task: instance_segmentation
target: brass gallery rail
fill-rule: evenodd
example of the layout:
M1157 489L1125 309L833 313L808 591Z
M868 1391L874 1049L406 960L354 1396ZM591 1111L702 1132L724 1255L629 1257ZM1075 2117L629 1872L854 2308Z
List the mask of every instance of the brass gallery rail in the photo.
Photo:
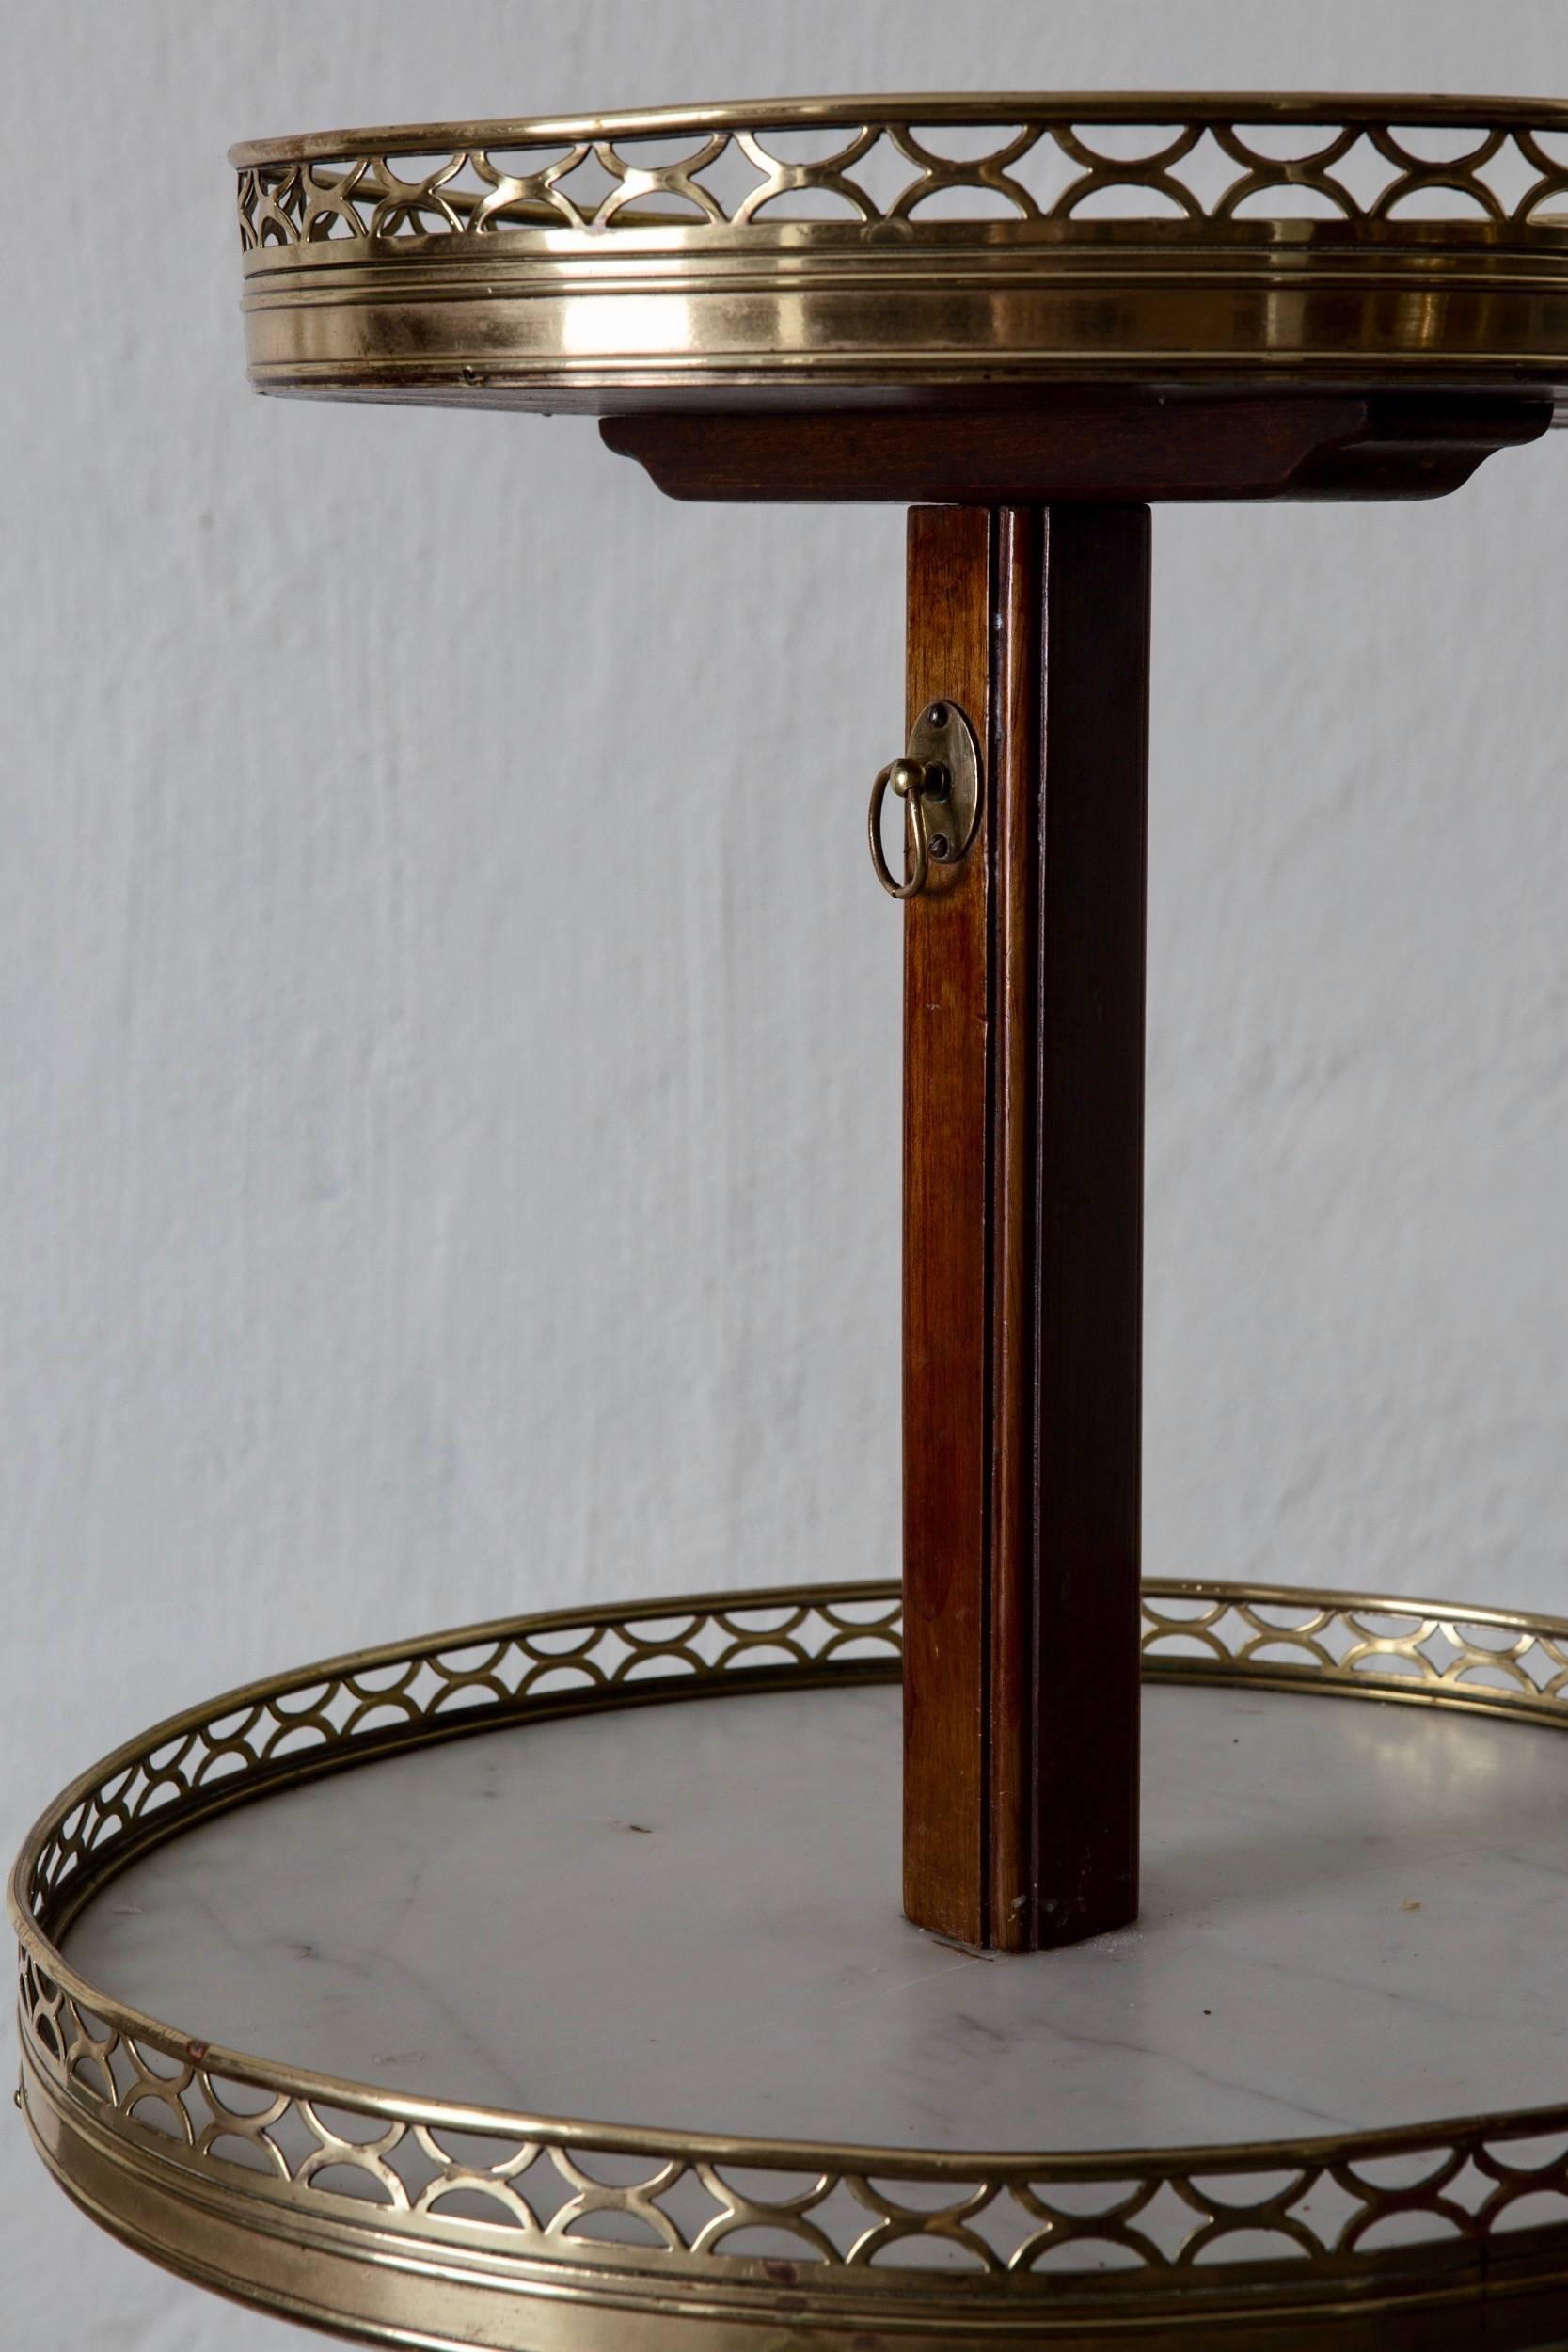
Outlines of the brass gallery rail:
M901 1650L898 1587L867 1583L726 1595L506 1620L342 1658L250 1686L163 1723L77 1780L43 1815L20 1857L9 1891L20 1945L24 2104L35 2137L69 2189L120 2234L210 2284L393 2341L440 2341L376 2320L375 2270L396 2266L402 2295L508 2291L520 2317L541 2291L596 2311L656 2311L674 2288L738 2319L777 2296L822 2328L883 2325L916 2290L926 2326L934 2312L989 2331L1140 2320L1180 2333L1284 2293L1290 2306L1472 2296L1559 2278L1568 2269L1568 2104L1301 2141L1085 2153L984 2153L805 2145L618 2127L403 2096L197 2042L80 1979L57 1948L68 1923L131 1858L202 1820L297 1781L454 1736L624 1705L896 1678ZM1503 1612L1189 1581L1145 1586L1145 1677L1456 1708L1568 1731L1568 1625ZM309 2257L283 2284L255 2269L250 2249L281 2242Z
M634 229L649 214L719 228L764 218L839 218L867 225L911 220L957 193L979 199L972 210L1026 220L1088 218L1112 213L1218 220L1256 216L1391 220L1403 216L1528 221L1568 199L1568 105L1536 100L1323 95L1005 93L747 103L571 118L429 124L245 142L233 150L245 246L344 237L482 233L523 226Z
M233 149L251 380L262 390L562 408L788 399L810 404L1004 397L1053 380L1185 388L1299 381L1431 389L1568 387L1568 106L1496 98L1017 93L764 103L551 119L465 121L250 141Z

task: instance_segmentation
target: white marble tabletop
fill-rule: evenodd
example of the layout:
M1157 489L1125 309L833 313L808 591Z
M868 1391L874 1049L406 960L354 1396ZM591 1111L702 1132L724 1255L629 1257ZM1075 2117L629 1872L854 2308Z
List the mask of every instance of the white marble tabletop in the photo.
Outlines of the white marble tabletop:
M889 1688L726 1698L494 1732L302 1788L198 1829L126 1872L83 1917L69 1939L71 1958L98 1984L202 2039L404 2090L600 2121L895 2145L1042 2149L1260 2138L1406 2122L1561 2098L1568 2084L1568 1740L1540 1730L1371 1702L1154 1687L1147 1696L1145 1899L1137 1926L1067 1952L1011 1959L976 1956L911 1929L898 1911L899 1693Z

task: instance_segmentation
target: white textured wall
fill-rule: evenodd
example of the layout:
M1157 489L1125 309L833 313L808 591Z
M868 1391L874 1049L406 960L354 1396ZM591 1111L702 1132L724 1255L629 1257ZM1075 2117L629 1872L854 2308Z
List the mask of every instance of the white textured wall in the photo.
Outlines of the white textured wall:
M895 1565L898 923L865 867L863 798L900 718L901 520L895 511L683 510L600 450L591 423L261 403L243 389L226 145L234 135L330 124L843 88L1110 85L1560 88L1568 79L1560 7L1456 0L1324 0L1291 11L1229 0L966 1L430 0L8 0L6 30L5 803L0 821L0 1527L6 1584L4 1846L69 1773L165 1708L332 1647L524 1605ZM1157 520L1148 1322L1148 1565L1563 1604L1568 1490L1568 829L1562 705L1568 437L1491 462L1458 498L1425 508L1164 511ZM8 2106L0 2142L7 2341L45 2351L235 2352L285 2335L171 2282L99 2237L44 2184ZM819 811L809 837L778 796L810 711Z

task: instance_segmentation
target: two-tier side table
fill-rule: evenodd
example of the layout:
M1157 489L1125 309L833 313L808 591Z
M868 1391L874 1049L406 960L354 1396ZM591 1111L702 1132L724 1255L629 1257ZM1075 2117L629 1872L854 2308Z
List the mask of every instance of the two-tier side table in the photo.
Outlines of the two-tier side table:
M1436 498L1547 429L1568 382L1568 104L1490 99L1017 94L744 104L574 119L469 122L267 140L235 150L250 379L262 392L581 412L675 498L899 501L909 506L906 733L870 788L867 920L902 901L905 952L904 1578L605 1606L477 1626L300 1669L172 1716L83 1775L45 1810L16 1865L24 2112L42 2156L75 2200L131 2244L207 2286L367 2342L517 2352L978 2352L988 2346L1540 2346L1568 2341L1568 1626L1501 1608L1139 1577L1140 1348L1149 506L1155 501Z

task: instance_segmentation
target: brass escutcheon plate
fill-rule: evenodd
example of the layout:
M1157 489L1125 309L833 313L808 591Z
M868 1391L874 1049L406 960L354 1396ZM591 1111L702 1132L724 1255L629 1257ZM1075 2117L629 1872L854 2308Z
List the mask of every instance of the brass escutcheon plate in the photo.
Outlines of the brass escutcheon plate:
M930 702L912 723L904 757L880 770L872 789L867 817L868 841L873 867L885 892L900 901L917 897L963 860L979 826L980 771L977 741L966 712L949 698ZM898 882L889 865L882 836L883 813L890 787L905 806L904 881Z
M930 856L934 879L942 868L958 865L971 848L978 829L981 789L979 750L974 728L962 707L951 700L938 700L927 705L911 727L906 756L912 761L939 764L947 771L948 787L942 797L927 794Z

